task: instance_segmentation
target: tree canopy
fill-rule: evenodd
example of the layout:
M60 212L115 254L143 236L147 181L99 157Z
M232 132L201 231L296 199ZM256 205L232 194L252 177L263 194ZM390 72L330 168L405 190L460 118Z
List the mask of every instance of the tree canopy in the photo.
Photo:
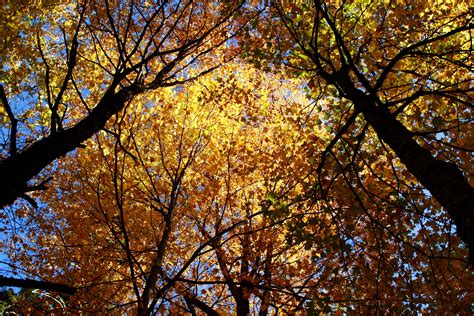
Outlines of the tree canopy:
M3 3L0 87L1 100L0 199L2 270L0 285L35 289L15 295L10 292L3 306L16 311L163 314L255 315L337 313L467 313L472 312L474 227L472 80L472 9L467 1L439 1L436 5L420 1L141 1L54 1Z

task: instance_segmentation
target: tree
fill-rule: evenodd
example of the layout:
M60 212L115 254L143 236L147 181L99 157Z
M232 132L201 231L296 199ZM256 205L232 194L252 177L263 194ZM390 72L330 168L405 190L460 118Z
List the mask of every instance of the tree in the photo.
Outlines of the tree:
M25 16L23 21L19 16L22 9L14 10L14 4L7 3L3 5L4 12L14 11L12 15L22 22L17 36L24 40L20 43L9 39L2 51L2 84L0 91L3 106L1 111L4 128L10 131L4 141L0 164L0 173L3 179L0 183L0 208L11 204L20 196L35 204L26 193L44 189L49 180L45 179L36 184L28 183L56 159L81 146L83 142L102 129L109 118L120 111L131 99L143 92L188 81L214 68L233 54L228 39L234 36L239 26L232 17L238 14L242 15L243 3L232 5L220 5L212 1L160 2L156 3L128 1L124 3L93 1L78 1L68 4L58 5L52 11L32 10L35 14ZM206 54L225 43L229 43L220 60L212 60L207 69L193 65L206 64ZM6 136L7 131L1 131Z
M59 173L52 184L58 190L47 190L41 197L41 209L25 208L25 216L31 221L28 237L16 253L17 259L28 272L46 279L74 285L79 291L67 301L68 308L90 312L123 311L145 314L159 313L254 314L346 311L368 312L375 309L397 312L412 312L424 308L428 310L463 311L469 304L468 292L471 276L453 252L450 258L424 257L426 245L412 218L403 215L397 207L387 205L388 218L379 213L377 220L414 239L397 240L365 217L343 179L333 180L335 188L326 202L312 199L318 179L314 172L318 165L311 153L323 150L330 133L323 129L317 137L314 133L321 116L313 111L300 91L301 81L284 79L281 74L271 74L237 63L221 68L219 74L209 74L179 89L161 89L139 96L112 120L103 131L87 142L86 148L58 161ZM151 101L161 105L150 107ZM398 262L407 268L397 268Z
M313 273L311 267L295 263L300 253L313 251L287 244L281 232L282 225L273 225L264 218L259 204L277 193L267 191L272 187L295 195L302 190L299 182L305 173L302 161L288 160L288 152L301 152L299 159L306 160L301 136L284 125L288 115L300 112L303 105L284 99L277 89L285 85L284 79L262 80L266 76L249 67L230 65L225 68L225 77L206 76L184 90L163 89L148 93L131 104L101 133L88 143L87 148L58 162L62 171L54 181L58 191L48 190L41 200L49 206L38 210L31 209L30 218L35 221L27 235L36 243L25 242L19 256L25 251L36 254L22 259L29 272L75 285L80 290L69 302L73 307L95 312L119 308L136 310L140 314L148 314L164 308L175 313L197 309L210 313L233 313L244 315L259 301L261 313L267 313L271 306L285 306L289 310L303 307L291 292L277 293L292 285L285 278L296 265L304 270L292 272L293 278L309 279ZM254 154L264 140L266 157ZM281 244L275 244L270 235L280 235ZM163 106L148 107L149 102L157 102ZM301 222L305 215L291 214ZM296 139L280 143L282 137ZM294 167L284 169L282 164ZM280 217L291 215L282 213Z
M311 96L327 114L325 124L331 126L335 135L324 150L318 167L321 189L319 195L324 198L330 189L321 180L329 159L340 165L340 174L359 173L355 179L360 185L349 179L347 185L352 187L361 207L367 207L364 196L381 201L390 197L370 190L360 175L365 168L381 177L378 185L387 185L391 194L407 197L425 195L423 188L442 206L457 227L458 234L468 247L474 247L474 190L472 186L472 114L472 84L470 65L472 50L471 35L473 27L471 8L463 1L435 5L419 2L406 3L354 1L298 1L294 3L275 1L272 8L270 27L264 23L259 27L265 39L277 38L277 53L268 48L297 73L307 78ZM373 160L369 155L380 155L393 164L390 176L385 177L371 165ZM378 145L370 144L375 150L365 151L364 146L374 141L374 136L379 139ZM350 158L343 158L333 151L350 152ZM434 200L432 205L424 205L422 209L439 209ZM333 105L327 106L328 97L333 99ZM404 173L406 169L414 179ZM369 137L373 129L376 135ZM474 263L472 255L469 263Z
M433 188L436 179L425 179L417 157L464 174L452 183L460 183L470 176L472 161L470 145L472 85L468 70L470 22L466 5L439 5L440 12L421 3L323 2L245 2L234 7L231 2L132 2L92 2L58 5L45 13L41 5L22 8L26 18L17 25L8 24L12 31L7 42L12 53L1 75L9 80L3 98L3 162L12 161L35 148L63 139L70 153L64 156L48 156L53 163L41 171L41 181L22 186L25 200L3 210L0 242L9 266L51 288L51 283L66 284L78 291L70 297L42 291L43 313L66 312L161 314L250 314L385 313L468 313L472 307L473 275L467 268L467 248L455 234L455 223L464 242L469 239L467 228ZM31 91L39 93L38 107L30 107ZM62 63L58 56L76 57L76 63ZM29 66L32 76L20 76ZM16 196L13 188L6 204ZM403 143L413 150L402 151ZM464 195L460 189L451 196Z
M0 154L0 207L7 207L20 196L36 208L36 201L28 194L40 190L45 190L54 175L37 177L45 168L50 168L53 161L82 146L83 142L102 129L108 120L136 96L144 92L189 81L211 70L236 53L229 40L247 20L233 17L252 10L251 4L222 5L211 1L187 1L150 3L146 1L113 2L93 1L75 1L71 3L25 3L6 2L1 6L6 18L2 36L0 97L2 102L0 117L2 124L2 148ZM208 53L220 47L227 42L220 58L207 59ZM1 277L2 285L9 285L12 280Z

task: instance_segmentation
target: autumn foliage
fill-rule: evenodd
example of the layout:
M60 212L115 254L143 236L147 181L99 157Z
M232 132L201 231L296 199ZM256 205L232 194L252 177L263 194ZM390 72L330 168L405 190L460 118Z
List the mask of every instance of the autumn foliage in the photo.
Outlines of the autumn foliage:
M8 308L27 313L186 314L196 315L357 314L470 313L473 301L474 193L472 186L472 9L463 1L440 1L436 5L418 1L86 1L56 3L19 1L3 4L1 90L0 205L3 285L37 288L10 299Z

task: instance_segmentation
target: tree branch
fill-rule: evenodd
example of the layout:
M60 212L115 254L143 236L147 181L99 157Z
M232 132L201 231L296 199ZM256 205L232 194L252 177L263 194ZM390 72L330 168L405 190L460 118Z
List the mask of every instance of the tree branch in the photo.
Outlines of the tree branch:
M10 134L10 155L14 157L17 153L17 145L16 141L17 127L18 120L16 119L10 106L7 98L4 89L3 85L0 84L0 97L11 123Z
M76 293L77 289L73 287L67 285L56 283L44 281L40 281L31 279L22 279L0 276L0 287L7 286L25 288L37 289L57 292L72 295Z

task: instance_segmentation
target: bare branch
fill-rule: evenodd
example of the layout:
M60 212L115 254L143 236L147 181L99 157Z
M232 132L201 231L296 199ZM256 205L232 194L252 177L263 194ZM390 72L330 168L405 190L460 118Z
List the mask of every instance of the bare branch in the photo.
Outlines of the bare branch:
M18 121L15 117L7 98L3 85L0 84L0 97L1 99L8 116L11 124L10 131L10 156L15 156L17 153L17 140L16 142L17 128Z

